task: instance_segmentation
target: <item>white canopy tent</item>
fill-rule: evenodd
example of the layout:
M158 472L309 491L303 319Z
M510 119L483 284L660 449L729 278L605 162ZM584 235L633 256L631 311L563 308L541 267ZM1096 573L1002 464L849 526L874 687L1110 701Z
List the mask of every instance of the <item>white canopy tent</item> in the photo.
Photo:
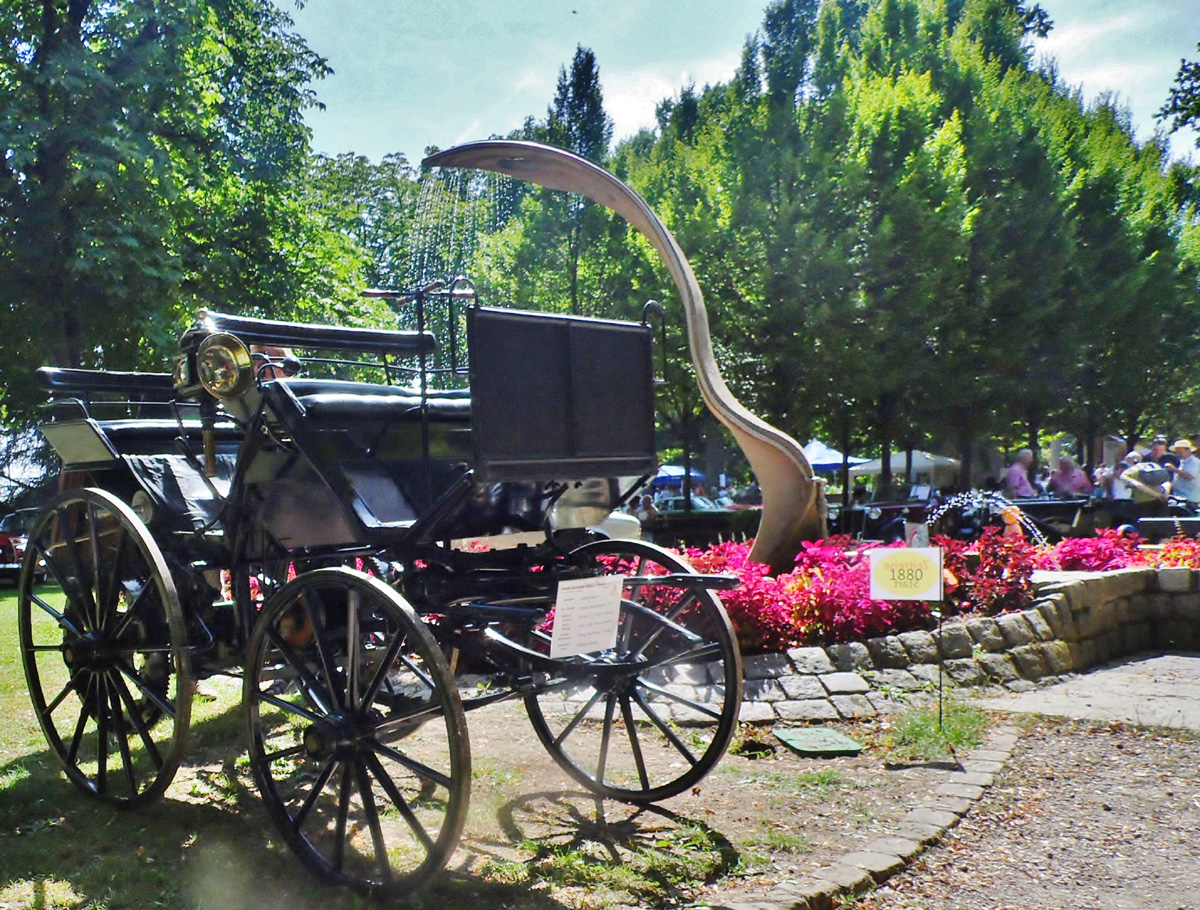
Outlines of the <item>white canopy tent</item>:
M917 450L912 451L912 468L914 477L928 477L934 486L944 486L954 480L960 466L958 459ZM882 470L882 460L877 458L857 465L851 468L849 473L853 477L879 475ZM892 452L889 461L893 477L903 477L906 467L906 452Z
M843 454L837 450L816 439L812 439L803 447L802 451L813 470L819 472L840 470L843 465ZM847 461L851 467L865 462L866 459L850 456Z

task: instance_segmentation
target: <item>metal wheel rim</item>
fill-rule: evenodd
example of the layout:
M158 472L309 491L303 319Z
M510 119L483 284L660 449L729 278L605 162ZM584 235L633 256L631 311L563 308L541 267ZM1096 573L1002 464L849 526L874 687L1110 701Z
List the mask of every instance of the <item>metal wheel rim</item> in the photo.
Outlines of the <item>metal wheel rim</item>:
M693 745L657 705L669 702L696 713L696 699L672 693L663 682L651 678L652 674L633 673L633 688L614 694L594 685L583 696L583 708L569 708L566 723L551 719L550 711L543 711L543 701L549 704L548 695L532 694L524 700L534 731L555 761L574 779L601 796L637 803L655 802L691 788L710 771L722 757L736 730L741 700L742 669L736 639L724 608L714 594L705 590L693 596L714 639L711 643L720 656L719 675L704 690L717 698L718 708L705 702L704 717L713 711L711 737L701 746ZM670 572L694 572L684 560L655 545L639 541L601 541L579 548L576 555L609 555L656 563ZM647 751L646 733L669 753L673 750L686 766L672 778L669 771L653 781L645 761L637 755ZM599 742L586 747L572 745L589 722L600 725ZM633 766L624 768L625 780L616 780L615 759L623 759L626 746ZM632 727L634 735L612 736ZM599 667L598 678L609 670ZM623 601L622 618L628 614Z
M31 532L19 586L18 621L21 656L33 708L49 745L59 758L69 779L87 794L126 808L143 804L162 796L178 769L186 745L194 689L181 604L165 558L147 528L125 503L105 491L91 488L60 493L46 506ZM63 589L61 610L34 588L37 560L44 560L48 577ZM67 525L77 529L68 540L60 531Z
M326 880L380 896L405 894L441 870L457 846L465 821L470 787L470 754L465 717L451 671L428 629L399 594L378 580L348 568L325 568L301 574L270 597L256 623L248 649L243 704L253 774L273 823L307 867ZM343 609L345 633L336 627L335 591L342 591L359 609ZM347 658L352 614L359 616L359 658ZM364 634L364 621L384 630Z

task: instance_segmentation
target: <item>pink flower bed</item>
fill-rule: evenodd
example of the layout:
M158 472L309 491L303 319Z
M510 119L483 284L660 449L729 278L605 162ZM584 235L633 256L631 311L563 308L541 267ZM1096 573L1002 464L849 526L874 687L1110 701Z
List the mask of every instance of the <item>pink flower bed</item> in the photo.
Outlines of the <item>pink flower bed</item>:
M750 543L726 543L704 550L688 550L685 555L699 572L736 573L742 581L741 588L721 594L744 651L781 650L803 644L828 644L867 638L927 626L930 614L927 604L917 602L872 600L869 595L869 578L865 552L876 544L859 545L842 537L805 544L792 572L772 576L767 566L747 561Z
M747 561L751 543L725 543L706 549L687 549L686 556L698 572L737 573L742 587L721 595L745 652L776 651L796 646L854 641L931 626L930 605L921 602L872 600L865 552L880 545L835 537L805 545L790 572L773 576L767 566ZM1020 536L1007 536L998 529L987 529L979 540L967 542L938 537L932 542L943 549L945 573L944 615L971 614L989 615L1026 608L1032 600L1032 572L1036 569L1070 571L1102 571L1133 567L1184 566L1200 569L1200 542L1180 537L1157 549L1144 549L1140 537L1102 530L1093 538L1069 538L1052 547L1039 548Z

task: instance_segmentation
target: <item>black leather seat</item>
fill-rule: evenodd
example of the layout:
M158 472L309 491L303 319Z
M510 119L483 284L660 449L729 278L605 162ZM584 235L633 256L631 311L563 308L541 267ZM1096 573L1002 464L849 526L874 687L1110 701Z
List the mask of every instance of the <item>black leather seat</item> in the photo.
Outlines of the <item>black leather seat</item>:
M410 388L349 381L313 379L282 379L276 381L268 391L272 405L295 411L296 415L323 425L345 425L360 422L391 422L418 421L422 419L422 398L417 390ZM429 419L435 421L470 423L471 403L468 389L430 392L424 401Z

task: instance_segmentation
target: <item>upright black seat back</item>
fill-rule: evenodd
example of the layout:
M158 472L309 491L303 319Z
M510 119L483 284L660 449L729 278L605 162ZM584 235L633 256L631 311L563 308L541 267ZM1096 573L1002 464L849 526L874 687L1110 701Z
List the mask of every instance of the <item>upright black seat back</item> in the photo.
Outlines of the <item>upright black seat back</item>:
M467 311L470 357L472 443L476 478L485 482L535 480L567 481L652 474L656 469L652 337L649 327L631 323L481 307Z

